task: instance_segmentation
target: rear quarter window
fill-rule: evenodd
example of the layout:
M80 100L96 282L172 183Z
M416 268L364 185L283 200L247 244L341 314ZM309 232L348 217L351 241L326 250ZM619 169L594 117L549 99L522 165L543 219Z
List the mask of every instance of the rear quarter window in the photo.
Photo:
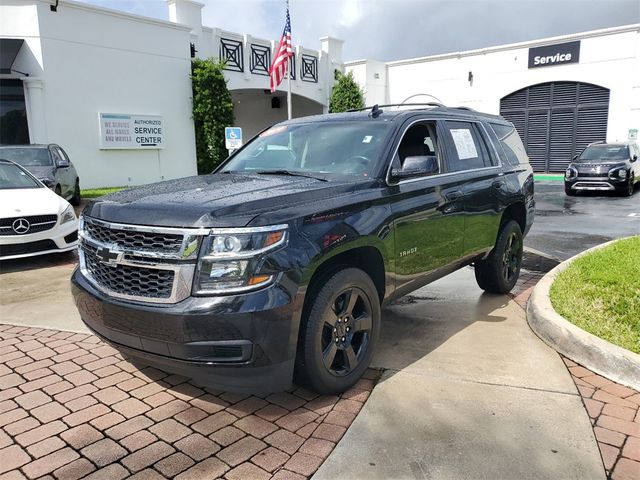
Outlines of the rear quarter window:
M490 123L490 125L496 135L504 153L504 158L506 162L513 165L529 163L529 159L523 144L515 128L511 125L498 124L494 123Z

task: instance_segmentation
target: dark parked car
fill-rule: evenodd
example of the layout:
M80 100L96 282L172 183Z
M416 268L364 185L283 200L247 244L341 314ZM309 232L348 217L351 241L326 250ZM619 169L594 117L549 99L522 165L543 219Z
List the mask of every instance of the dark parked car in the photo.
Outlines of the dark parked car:
M341 392L353 385L368 367L378 338L383 305L464 266L474 265L478 285L488 292L505 293L512 289L520 272L524 237L534 220L533 173L514 125L499 117L462 109L432 106L408 111L388 108L302 118L280 123L260 134L224 162L213 174L169 181L119 192L88 204L80 221L80 265L71 278L74 299L84 323L127 356L226 390L275 391L289 388L293 378L322 393Z
M57 194L76 206L80 204L81 197L79 179L76 170L65 151L59 146L55 144L44 145L40 144L32 144L30 145L12 145L0 146L0 159L9 160L21 165Z
M640 149L635 142L613 143L599 142L588 146L568 167L565 174L565 194L574 195L582 191L609 191L622 193L629 196L633 195L636 183L640 182L640 163L638 159L640 155Z

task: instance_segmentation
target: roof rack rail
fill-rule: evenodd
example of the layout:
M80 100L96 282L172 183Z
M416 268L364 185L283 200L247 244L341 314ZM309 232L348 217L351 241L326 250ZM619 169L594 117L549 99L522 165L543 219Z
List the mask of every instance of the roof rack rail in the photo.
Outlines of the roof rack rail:
M607 142L603 141L598 141L590 143L586 146L590 146L600 144L604 144Z
M446 108L446 106L440 103L436 102L427 102L423 103L412 103L390 104L378 105L378 104L357 109L351 109L347 112L354 112L379 109L386 107L401 107L405 106L414 107L433 107Z
M453 107L456 109L469 111L476 112L476 110L470 107L464 106L460 106L456 107Z

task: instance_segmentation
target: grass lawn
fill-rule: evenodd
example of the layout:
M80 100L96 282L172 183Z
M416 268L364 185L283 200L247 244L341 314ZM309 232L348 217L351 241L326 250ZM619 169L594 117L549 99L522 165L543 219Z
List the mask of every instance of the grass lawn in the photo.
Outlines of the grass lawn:
M534 176L534 180L539 181L545 180L558 181L563 181L564 179L564 175L562 174L535 174Z
M95 198L119 191L128 187L102 187L104 188L86 189L82 189L81 194L82 198Z
M550 296L553 307L558 313L577 326L599 337L633 352L640 354L640 235L632 238L619 241L605 248L589 254L573 262L570 267L559 275L552 286Z

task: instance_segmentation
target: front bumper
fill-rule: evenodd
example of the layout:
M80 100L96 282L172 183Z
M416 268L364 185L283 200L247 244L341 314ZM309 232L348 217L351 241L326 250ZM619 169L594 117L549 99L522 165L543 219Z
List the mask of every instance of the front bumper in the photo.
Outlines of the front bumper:
M578 176L570 179L565 179L565 187L574 191L609 191L611 192L624 190L628 185L628 180L613 180L607 176L601 177L582 177Z
M29 257L53 253L66 252L76 249L78 244L77 237L77 233L78 225L77 221L71 221L61 225L57 224L51 229L31 234L19 235L6 235L0 236L0 260L6 260Z
M276 284L264 289L246 294L212 297L190 297L178 303L169 305L135 303L111 298L98 290L76 269L71 279L73 296L83 322L94 332L127 356L169 372L176 373L192 378L203 385L229 391L257 393L265 393L286 390L291 386L293 374L302 301L298 298L292 298L288 292Z

